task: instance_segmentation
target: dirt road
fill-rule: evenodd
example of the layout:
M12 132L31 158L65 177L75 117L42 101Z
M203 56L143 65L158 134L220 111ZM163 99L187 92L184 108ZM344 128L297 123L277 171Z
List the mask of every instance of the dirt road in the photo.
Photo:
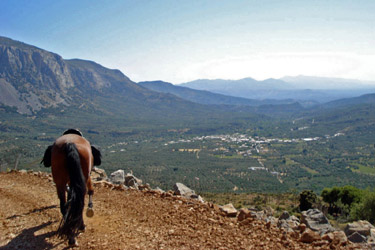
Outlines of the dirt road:
M285 249L320 249L312 244L299 243L298 238L282 232L279 228L272 226L268 229L264 222L255 220L247 225L242 225L234 218L228 218L220 214L218 210L209 205L176 197L165 197L156 192L129 190L119 190L96 183L95 187L94 204L95 216L91 218L85 218L86 231L78 236L79 249ZM27 173L14 172L0 174L0 249L63 249L68 247L67 242L59 239L55 233L58 227L61 217L59 210L57 197L51 177L44 173ZM323 245L321 249L330 249L330 245Z

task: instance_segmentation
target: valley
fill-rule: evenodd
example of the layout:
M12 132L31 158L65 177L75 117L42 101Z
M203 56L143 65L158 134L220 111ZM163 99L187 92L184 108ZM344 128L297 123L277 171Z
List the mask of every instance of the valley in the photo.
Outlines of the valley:
M1 52L0 82L2 90L15 94L10 99L2 92L0 103L0 171L16 168L21 169L50 171L39 164L45 149L67 128L79 128L88 139L101 148L103 155L103 167L108 173L120 169L131 172L150 183L154 187L158 186L168 190L175 182L182 182L199 192L224 193L228 192L239 193L255 192L274 193L298 191L309 189L319 192L325 187L351 185L361 188L374 188L375 160L375 94L369 94L322 103L316 101L288 99L257 100L221 95L162 82L135 83L118 70L108 69L94 62L77 59L66 60L55 54L8 38L0 38ZM268 88L282 85L283 81L270 80L256 83L253 87L254 92L265 84L270 84ZM247 85L246 79L241 82L242 86Z

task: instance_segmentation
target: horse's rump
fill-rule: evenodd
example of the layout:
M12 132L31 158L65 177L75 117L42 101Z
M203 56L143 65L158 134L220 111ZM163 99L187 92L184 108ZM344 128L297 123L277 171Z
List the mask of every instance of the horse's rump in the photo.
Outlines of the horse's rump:
M70 198L66 204L66 212L58 230L59 235L63 237L68 237L76 233L83 222L82 215L83 210L84 206L84 199L86 191L86 183L84 175L82 171L81 163L80 159L80 155L76 146L74 143L66 143L63 147L63 151L65 155L65 165L69 175L70 184L69 185ZM52 162L52 168L54 165Z

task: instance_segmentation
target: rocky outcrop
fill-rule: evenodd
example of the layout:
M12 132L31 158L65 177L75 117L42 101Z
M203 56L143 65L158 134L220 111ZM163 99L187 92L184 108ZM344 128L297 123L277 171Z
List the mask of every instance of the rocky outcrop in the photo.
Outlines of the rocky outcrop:
M363 220L359 220L348 224L345 228L344 231L347 236L348 236L356 232L366 237L370 235L371 231L371 229L375 229L375 228L372 224L367 221Z
M234 207L232 203L227 204L222 206L220 206L220 210L225 213L228 217L236 217L238 212L236 208Z
M128 173L128 175L127 173L124 179L124 185L128 187L133 187L131 188L139 189L139 186L143 185L141 184L143 183L141 179L136 178L133 174Z
M92 180L94 181L98 181L107 180L108 178L106 173L105 170L97 167L93 167L93 168L90 175Z
M367 242L367 241L366 237L362 235L357 232L352 233L350 236L347 237L349 241L356 243L363 243Z
M322 235L328 232L332 232L335 231L335 230L329 222L325 215L320 211L317 209L310 209L301 213L301 222L305 224L309 228L314 231L320 233L318 234Z
M196 199L202 202L204 202L203 198L201 196L196 194L195 191L189 188L185 185L181 183L176 183L173 187L174 193L175 195L179 195L186 198Z
M375 244L375 228L372 224L367 221L363 220L359 220L348 224L345 228L344 231L348 239L352 242L358 243L362 243L366 242L371 244Z
M44 107L55 106L59 104L66 104L71 101L67 94L68 89L74 86L74 84L68 66L63 59L59 55L28 45L2 37L0 37L0 79L2 79L0 82L2 92L11 94L10 98L1 98L0 101L5 105L17 107L18 112L29 114L34 111L37 111Z
M286 211L284 211L282 215L279 218L277 223L278 227L283 228L288 232L292 232L297 231L299 230L300 220L295 216L289 216L289 213Z
M125 175L124 170L120 170L122 169L118 170L112 173L111 174L109 178L110 182L112 182L114 184L124 184L125 180Z

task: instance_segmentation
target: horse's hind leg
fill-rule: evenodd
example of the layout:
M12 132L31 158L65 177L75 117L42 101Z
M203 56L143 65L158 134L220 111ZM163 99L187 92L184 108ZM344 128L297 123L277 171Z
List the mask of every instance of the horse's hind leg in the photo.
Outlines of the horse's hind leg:
M94 213L93 210L93 205L92 198L94 191L92 184L91 178L89 177L88 176L87 187L89 198L88 207L86 212L86 216L88 217L92 217ZM85 225L83 220L82 219L82 223L80 228L79 229L83 231L84 231L86 226Z
M87 187L88 191L89 199L88 207L92 209L93 207L92 197L94 193L94 191L91 178L89 175L87 183Z
M62 184L58 184L60 185L56 185L58 197L60 201L60 210L61 212L63 217L65 216L66 212L66 186Z

